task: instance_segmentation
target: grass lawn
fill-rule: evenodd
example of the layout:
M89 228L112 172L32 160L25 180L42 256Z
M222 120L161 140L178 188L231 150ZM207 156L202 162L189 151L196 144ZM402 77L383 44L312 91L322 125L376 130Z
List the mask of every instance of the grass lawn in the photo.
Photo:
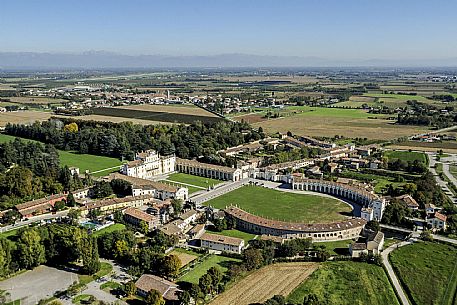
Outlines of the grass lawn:
M183 173L175 173L170 175L169 176L167 180L168 180L180 183L190 184L204 188L221 183L222 181L220 180L209 178L192 175L187 174Z
M233 191L211 200L205 203L206 205L221 209L231 205L236 205L246 211L256 215L272 219L294 222L311 223L325 223L343 220L346 216L351 214L352 208L345 203L335 199L321 196L304 194L299 194L274 190L257 186L244 186Z
M413 303L422 305L435 304L440 304L449 305L456 304L457 292L457 247L440 243L418 242L413 244L402 247L392 252L389 258L405 290L408 294Z
M101 262L101 269L94 275L78 275L80 285L81 284L87 284L98 278L105 276L110 273L113 269L113 267L111 264L103 262Z
M315 245L320 246L324 246L328 252L332 255L349 255L349 244L353 241L349 240L343 240L341 241L326 242L322 242L312 243Z
M72 301L73 304L86 304L86 303L92 295L86 294L82 294L73 298Z
M400 242L401 242L401 240L394 238L386 238L384 242L384 244L383 248L385 249L391 246L392 245L396 244Z
M109 226L93 233L92 235L95 237L98 237L110 232L119 231L125 229L125 225L120 223L116 223L114 224Z
M247 245L250 240L254 239L255 235L255 234L246 233L235 229L231 229L233 230L224 230L220 232L213 231L209 230L206 231L209 233L232 237L239 238L244 240L246 245Z
M287 301L296 304L301 304L305 295L312 293L317 295L322 300L326 300L329 305L364 305L368 304L373 305L394 305L399 304L397 299L383 268L375 265L348 261L340 262L329 262L322 264L318 270L316 271L287 297Z
M60 162L62 166L66 165L70 167L77 167L80 169L80 173L83 174L87 170L92 173L98 171L117 166L119 166L123 163L121 161L115 158L106 157L87 154L79 154L74 152L58 150ZM0 133L0 143L8 142L13 141L16 137ZM115 171L118 169L114 169L92 174L95 176L101 176L106 175L113 171ZM21 138L22 140L27 141L35 141L33 140L25 139Z
M190 271L179 278L178 281L184 281L192 283L198 284L199 278L205 274L211 267L218 267L221 271L225 273L230 265L230 264L235 262L237 263L241 261L238 259L215 255L211 255L201 263L197 265Z
M416 152L412 151L413 152L405 151L387 151L383 154L390 159L388 160L396 159L400 159L406 161L411 161L418 160L426 165L428 160L426 155L424 153L420 152Z
M116 282L110 281L109 281L105 283L101 285L100 284L100 289L103 290L108 291L115 290L122 287L122 285Z

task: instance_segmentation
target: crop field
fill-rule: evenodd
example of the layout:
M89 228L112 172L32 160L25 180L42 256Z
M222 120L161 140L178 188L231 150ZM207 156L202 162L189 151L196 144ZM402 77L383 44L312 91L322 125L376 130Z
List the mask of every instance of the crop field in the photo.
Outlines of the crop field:
M255 238L255 235L253 234L248 233L240 231L235 229L230 229L232 230L224 230L220 232L215 231L207 230L207 233L217 234L220 235L238 238L242 239L245 241L245 245L247 245L249 241Z
M205 205L211 206L221 209L231 205L236 205L240 208L252 214L271 219L294 222L311 223L326 223L344 220L351 212L352 208L342 201L332 198L315 195L299 194L274 190L256 186L245 186L235 190L206 202Z
M142 110L130 109L115 107L106 107L102 108L93 108L93 114L105 116L110 117L119 117L133 119L138 119L156 122L183 123L190 124L196 121L200 121L206 123L214 123L223 120L222 118L212 116L202 115L196 115L180 113L174 113L163 111L156 111ZM178 109L185 109L187 108L181 107Z
M452 305L457 304L457 247L439 243L420 242L402 247L392 252L389 258L395 271L399 277L401 283L405 291L414 304L423 305L433 304Z
M255 128L262 127L265 131L273 133L290 131L295 134L322 137L332 137L336 135L342 135L349 138L359 137L371 139L384 140L396 138L421 133L428 129L424 127L400 125L395 124L395 120L390 120L388 115L380 115L370 114L363 110L359 109L348 109L308 107L303 106L296 114L281 118L260 121L251 123ZM249 121L246 116L241 116L235 119Z
M175 249L168 254L170 255L174 255L178 257L180 259L181 263L181 268L187 265L198 258L198 254L194 253L193 252L178 248Z
M45 97L35 97L31 96L29 97L9 97L5 99L7 99L14 103L25 105L32 104L38 104L42 105L53 104L59 104L66 101L66 100L53 98Z
M457 142L455 141L430 142L408 141L397 143L398 144L388 146L388 148L395 149L409 149L423 151L431 152L435 152L442 149L444 152L453 153L457 153Z
M212 117L219 117L214 114L196 106L188 104L166 105L155 105L144 104L138 105L115 107L121 109L137 110L146 111L159 112L163 112L177 114L192 115Z
M368 304L373 305L399 305L398 301L383 268L375 265L348 261L342 262L328 262L321 265L311 276L288 295L287 301L294 304L301 304L305 295L312 293L317 295L322 300L326 300L329 305L364 305Z
M230 305L234 304L241 305L246 305L254 303L261 303L276 295L280 295L287 296L319 267L317 263L278 263L261 268L238 282L228 290L223 293L214 300L210 305ZM303 303L303 297L299 303Z
M178 281L183 281L198 284L199 278L205 274L212 267L216 267L220 269L224 273L227 271L230 265L235 263L239 263L241 261L238 259L232 258L216 255L211 255L193 268L188 272L179 278Z
M52 112L35 111L25 110L27 111L7 112L0 112L0 127L3 127L7 125L7 123L26 124L30 124L36 121L44 121L48 120L51 116Z
M389 160L398 159L405 161L412 161L410 162L417 160L425 164L428 162L427 157L424 153L411 151L412 152L406 151L386 151L384 154Z

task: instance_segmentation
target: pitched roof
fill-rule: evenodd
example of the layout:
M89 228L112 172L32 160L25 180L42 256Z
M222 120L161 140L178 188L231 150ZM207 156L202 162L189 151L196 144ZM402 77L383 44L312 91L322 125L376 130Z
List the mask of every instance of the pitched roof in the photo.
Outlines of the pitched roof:
M128 207L124 212L125 215L128 215L134 218L139 219L148 223L157 219L157 218L139 209L132 207Z
M178 289L178 285L172 282L157 276L148 274L144 274L136 281L135 286L139 289L148 292L153 289L158 291L162 295L165 300L174 301L178 300L178 294L180 290Z
M244 221L250 223L265 227L272 228L280 230L285 230L299 232L332 232L344 230L352 228L361 227L365 225L366 221L360 218L352 218L344 221L338 222L318 224L313 224L297 223L273 220L268 219L248 213L243 210L232 206L225 209L224 211L231 216Z
M406 203L408 205L406 206L415 207L419 207L419 205L413 197L408 194L404 194L406 195L402 195L395 198L399 200L400 200Z
M204 233L200 238L200 240L202 240L217 243L231 245L236 246L240 246L244 241L243 239L221 235L215 234Z
M233 173L239 169L235 168L211 164L199 162L200 161L186 159L176 158L176 164L179 165L190 166L194 167L199 168L214 170L222 172L231 173Z
M444 215L438 212L435 212L434 217L444 222L447 220L447 216Z

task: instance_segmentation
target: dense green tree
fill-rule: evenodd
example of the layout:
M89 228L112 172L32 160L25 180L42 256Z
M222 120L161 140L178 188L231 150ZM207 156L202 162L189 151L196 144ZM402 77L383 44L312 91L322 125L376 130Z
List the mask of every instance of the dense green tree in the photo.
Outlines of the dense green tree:
M45 248L42 242L40 235L36 229L27 229L21 233L17 246L18 258L19 264L22 268L29 269L38 266L46 261L45 254Z
M164 305L165 303L165 301L160 293L156 290L153 289L149 291L145 299L145 301L147 305Z
M259 268L263 265L264 261L261 250L252 248L247 248L243 253L243 261L245 265L247 270L253 270Z

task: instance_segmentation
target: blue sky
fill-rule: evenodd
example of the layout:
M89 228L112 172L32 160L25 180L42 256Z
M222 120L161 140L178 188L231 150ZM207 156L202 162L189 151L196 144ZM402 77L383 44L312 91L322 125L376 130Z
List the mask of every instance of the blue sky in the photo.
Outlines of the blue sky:
M457 56L457 1L387 0L311 0L307 1L281 0L274 1L262 0L227 1L223 0L142 1L138 0L80 0L76 1L64 0L46 1L0 0L0 51L75 52L102 50L128 54L205 55L232 53L241 53L265 55L282 55L313 56L334 59L405 59L448 58Z

